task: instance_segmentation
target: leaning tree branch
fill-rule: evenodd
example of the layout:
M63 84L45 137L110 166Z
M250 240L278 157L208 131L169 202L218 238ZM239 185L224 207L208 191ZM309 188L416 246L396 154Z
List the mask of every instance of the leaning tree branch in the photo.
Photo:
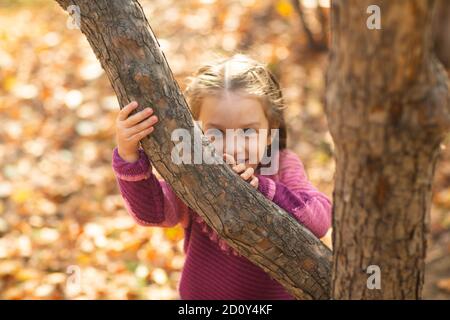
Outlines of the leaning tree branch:
M135 99L139 104L137 112L150 105L160 120L153 133L141 141L143 148L160 174L172 187L177 195L190 207L194 210L223 238L240 253L265 271L297 298L308 299L329 299L331 266L331 251L317 238L288 214L251 187L230 169L228 165L221 163L221 157L214 154L214 165L190 164L177 165L171 159L171 153L174 143L171 139L171 134L174 129L183 128L201 135L201 130L194 122L186 102L154 35L141 7L137 0L55 0L66 10L71 5L79 6L81 16L81 31L85 35L106 73L117 96L121 108ZM201 152L199 148L213 149L208 140L202 136L202 145L197 147L196 152Z

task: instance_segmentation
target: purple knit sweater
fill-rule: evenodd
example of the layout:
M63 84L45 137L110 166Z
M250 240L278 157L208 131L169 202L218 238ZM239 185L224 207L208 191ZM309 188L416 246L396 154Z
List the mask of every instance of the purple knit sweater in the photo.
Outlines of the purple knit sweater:
M116 147L113 152L112 164L118 185L127 210L138 224L145 226L172 227L179 223L183 226L185 234L184 247L186 258L179 286L180 299L198 299L215 300L220 299L239 300L246 299L273 300L280 299L289 300L294 299L279 283L272 279L261 269L230 247L202 219L199 215L183 203L165 181L159 179L153 174L150 162L143 150L139 147L139 159L133 163L127 162L121 158ZM324 236L331 225L331 201L309 182L302 163L294 152L286 149L280 151L279 157L275 157L279 163L278 174L263 176L255 173L259 180L258 190L266 197L288 212L299 222L320 238Z

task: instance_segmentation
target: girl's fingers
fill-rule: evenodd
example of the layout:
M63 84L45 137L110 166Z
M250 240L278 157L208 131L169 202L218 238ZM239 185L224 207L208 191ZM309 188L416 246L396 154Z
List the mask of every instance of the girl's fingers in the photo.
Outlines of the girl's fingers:
M225 153L224 152L223 156L226 162L227 163L231 165L233 170L237 173L242 173L240 172L244 171L240 176L246 181L250 179L252 180L249 183L254 187L257 188L259 183L258 178L254 176L253 177L254 171L255 170L251 167L246 167L245 163L236 164L234 157L229 154Z
M250 181L250 185L251 185L256 188L258 188L259 184L259 181L257 177L253 176L252 180Z
M151 116L151 117L132 127L127 129L128 130L127 134L130 136L131 136L157 123L158 119L157 116Z
M238 164L232 167L232 168L236 173L240 173L246 169L246 165L243 163L239 163L241 164Z
M118 120L121 121L126 120L133 109L134 110L138 105L139 104L135 101L133 101L127 105L123 108L121 109L118 115Z
M149 127L137 133L129 138L128 140L138 142L136 141L140 141L143 138L150 134L150 133L154 131L154 127Z
M240 176L245 180L247 180L252 177L253 173L254 173L254 169L250 167L246 169Z
M144 108L146 109L142 110L135 114L131 116L123 122L125 127L128 128L129 128L139 123L143 120L150 116L153 112L153 109L149 108Z
M225 153L224 152L223 156L226 163L233 166L236 164L234 157L232 155Z

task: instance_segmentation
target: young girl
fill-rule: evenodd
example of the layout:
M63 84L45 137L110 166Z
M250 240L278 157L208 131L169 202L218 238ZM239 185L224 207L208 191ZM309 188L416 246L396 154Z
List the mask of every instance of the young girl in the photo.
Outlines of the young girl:
M231 161L232 169L265 196L290 214L319 238L325 235L330 226L331 218L331 201L309 182L302 163L293 151L286 149L286 130L283 115L283 98L278 82L269 70L262 64L242 54L237 54L229 58L221 58L213 63L202 66L195 74L185 92L194 117L200 124L204 132L214 129L226 134L227 129L253 129L260 134L275 129L279 130L278 148L273 148L271 158L278 163L278 173L262 176L260 163L249 162L251 155L261 155L261 150L270 150L274 139L269 133L255 145L245 146L245 161L236 164L236 153L225 154L226 143L222 143L223 150L216 150L223 153L226 159ZM158 120L149 107L129 117L130 112L137 107L137 102L132 102L120 111L117 120L117 147L113 150L112 164L123 200L129 213L139 225L148 226L171 227L179 223L183 226L185 232L184 247L186 258L179 286L180 299L294 299L287 291L260 268L234 250L191 209L182 202L167 183L155 177L149 160L139 144L141 139L151 133Z

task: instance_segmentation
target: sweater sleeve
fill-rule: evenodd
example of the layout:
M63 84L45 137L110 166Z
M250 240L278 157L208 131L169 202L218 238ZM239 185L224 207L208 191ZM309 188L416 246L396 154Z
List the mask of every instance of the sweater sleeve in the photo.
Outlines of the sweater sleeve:
M116 146L113 151L112 160L112 165L118 186L127 211L139 225L146 226L172 227L180 222L184 227L187 223L188 208L176 195L170 186L164 181L159 179L153 174L150 162L143 149L139 147L139 157L137 161L133 162L128 162L121 158L118 152L118 148Z
M266 176L258 175L259 183L258 189L269 199L288 212L300 223L310 230L318 238L324 237L331 225L331 217L332 205L328 197L319 191L312 185L308 179L302 163L296 154L289 150L283 150L280 155L279 177L279 181L275 181Z

